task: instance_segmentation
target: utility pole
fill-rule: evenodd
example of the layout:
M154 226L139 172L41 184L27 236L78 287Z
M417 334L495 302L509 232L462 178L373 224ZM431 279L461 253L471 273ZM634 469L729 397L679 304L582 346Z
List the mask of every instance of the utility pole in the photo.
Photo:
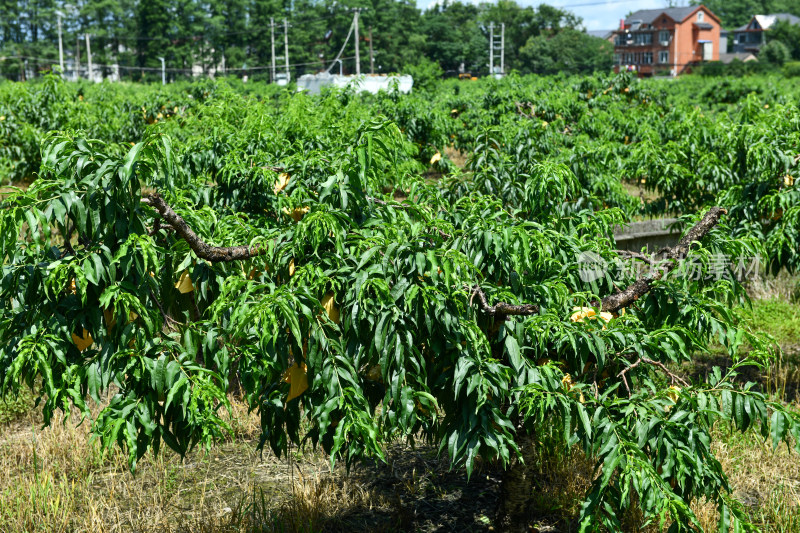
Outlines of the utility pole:
M270 19L271 49L271 82L274 83L275 81L276 68L275 53L274 27L274 21L272 17Z
M673 77L677 77L678 75L679 64L678 51L679 50L678 45L678 34L679 34L677 26L674 31L674 62Z
M501 22L501 37L500 60L500 70L501 74L505 75L504 64L504 36L505 24Z
M63 49L62 32L62 28L61 13L59 12L57 13L58 29L59 56L59 63L61 72L60 74L63 79L64 76L64 68Z
M92 62L90 46L90 36L87 32L85 35L84 33L87 51L88 71L88 79L93 82Z
M369 26L369 43L370 65L370 74L374 76L374 60L373 51L372 30L372 26Z
M360 8L356 8L355 13L354 23L355 43L355 55L356 75L360 75L360 65L359 42L359 16Z
M290 80L289 75L289 60L288 37L288 24L287 19L283 18L284 26L284 55L285 61L286 81L287 85Z
M75 78L76 82L80 77L80 36L76 34L76 57Z
M489 28L490 35L489 52L489 56L490 61L489 66L489 72L490 76L493 75L494 65L493 61L494 59L494 52L493 48L494 42L494 23L490 21Z
M497 54L499 61L499 74L504 75L504 37L505 23L500 23L500 35L496 36L494 32L494 22L490 22L489 26L490 36L490 45L489 49L490 55L490 75L495 75L494 68L496 56Z

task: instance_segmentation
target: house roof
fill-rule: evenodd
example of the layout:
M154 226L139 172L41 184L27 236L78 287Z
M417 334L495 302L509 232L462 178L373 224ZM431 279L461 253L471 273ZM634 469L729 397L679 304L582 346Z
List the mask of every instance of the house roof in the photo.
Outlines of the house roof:
M585 32L589 35L600 38L607 39L614 33L614 30L588 30Z
M735 58L743 62L754 61L758 61L755 55L751 53L747 52L742 52L738 53L719 53L719 59L722 63L727 64L731 63Z
M625 20L626 25L630 24L635 21L639 21L645 24L651 24L660 16L664 14L677 21L683 21L701 6L688 6L686 7L680 7L656 9L639 10L628 16Z
M791 24L800 24L800 17L787 13L776 13L778 14L758 15L754 15L748 23L736 29L735 31L746 31L755 19L760 29L764 30L768 29L778 21L787 21Z
M708 30L713 29L713 25L710 24L705 22L697 22L693 24L700 29L704 30Z

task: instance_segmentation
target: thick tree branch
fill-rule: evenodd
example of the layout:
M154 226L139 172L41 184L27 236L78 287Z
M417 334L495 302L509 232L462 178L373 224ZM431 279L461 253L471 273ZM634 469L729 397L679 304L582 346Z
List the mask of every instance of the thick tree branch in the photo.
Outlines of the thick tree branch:
M211 246L204 242L170 206L156 192L141 199L142 203L153 207L167 224L182 238L186 241L197 256L210 262L224 262L248 259L266 253L268 249L264 248L245 246L219 247Z
M615 250L614 252L618 255L623 258L630 259L637 259L647 263L652 266L657 266L657 260L652 257L642 253L625 250Z
M601 306L602 311L614 313L632 304L645 294L650 291L654 283L659 280L667 273L673 270L688 253L693 243L700 240L712 230L719 222L721 216L728 212L720 207L712 207L700 221L688 231L676 246L664 249L665 256L664 261L656 271L638 278L634 283L627 287L603 298L601 302L595 301L590 304L596 307ZM502 302L498 303L493 306L489 305L485 294L478 286L470 287L471 293L470 303L477 297L479 306L484 313L491 316L526 316L538 314L540 307L530 304L515 305ZM645 260L653 264L653 260L644 255L633 252L623 252L623 255Z
M479 306L484 313L490 316L527 316L539 313L539 306L531 304L525 304L517 305L500 302L490 307L485 294L479 286L476 285L471 288L471 295L470 304L477 297Z
M626 288L603 298L602 303L602 311L611 312L616 312L623 308L628 306L636 301L642 296L651 290L653 284L675 268L680 260L686 257L693 243L700 240L712 230L719 222L721 216L728 212L720 207L712 207L700 221L688 231L675 247L666 249L663 265L653 273L642 276Z
M535 118L535 109L532 103L528 102L522 102L516 101L515 104L517 108L518 114L524 117L531 119ZM526 107L530 109L530 113L526 113L525 110Z

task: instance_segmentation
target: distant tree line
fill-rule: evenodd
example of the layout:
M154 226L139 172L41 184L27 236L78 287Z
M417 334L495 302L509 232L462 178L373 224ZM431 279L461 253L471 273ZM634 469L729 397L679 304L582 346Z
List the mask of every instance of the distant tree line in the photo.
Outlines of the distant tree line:
M73 65L77 57L86 70L85 34L89 34L94 70L108 77L112 72L111 65L119 65L123 79L160 79L160 57L164 57L170 80L189 76L192 68L219 75L223 65L226 74L268 77L271 58L270 21L274 19L276 55L283 55L283 18L288 21L289 58L294 76L327 68L341 48L350 29L354 8L361 8L359 36L362 72L370 72L369 49L371 32L376 74L424 68L432 72L485 74L488 70L489 23L505 24L505 70L515 69L523 73L583 72L610 69L613 59L613 46L605 40L583 34L580 18L567 11L546 5L525 8L510 0L478 5L446 1L422 12L411 0L139 0L0 0L0 75L13 79L39 76L58 63L58 21L61 17L64 54L67 65ZM354 68L352 35L342 63L345 72L352 73ZM283 61L277 61L280 72Z
M720 18L723 28L732 30L747 24L754 15L761 15L781 13L787 13L800 16L800 3L796 0L691 0L692 5L704 5Z

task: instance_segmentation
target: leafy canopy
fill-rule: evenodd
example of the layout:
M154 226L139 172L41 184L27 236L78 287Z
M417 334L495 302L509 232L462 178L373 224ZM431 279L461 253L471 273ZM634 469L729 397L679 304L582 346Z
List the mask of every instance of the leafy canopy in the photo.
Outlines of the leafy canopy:
M0 382L5 393L15 393L23 383L37 391L48 423L57 408L89 416L88 402L110 397L92 427L105 445L127 449L131 465L163 443L180 454L226 436L227 393L235 381L262 419L261 445L285 454L289 443L309 439L337 459L382 458L385 444L399 438L434 442L470 474L478 457L511 465L526 435L546 432L596 458L598 475L585 499L580 518L583 530L619 529L618 517L635 496L646 520L685 530L697 522L688 504L701 496L717 502L722 523L749 527L711 447L711 426L722 421L741 431L757 430L775 446L800 438L800 419L750 384L736 385L741 366L768 364L774 348L738 325L732 308L746 301L744 290L733 278L689 277L681 265L711 265L719 255L750 257L785 248L741 229L758 217L752 202L793 201L794 189L772 183L786 162L762 144L746 150L735 172L764 177L761 190L738 181L721 197L731 209L666 277L654 278L636 302L613 315L601 312L599 301L641 277L634 269L608 270L595 279L582 274L581 254L591 252L611 264L618 259L611 233L632 208L608 182L586 180L582 161L542 157L566 141L552 133L569 112L587 129L599 127L558 96L532 107L515 105L521 87L514 78L469 95L491 105L456 108L425 115L417 97L383 93L372 102L381 114L352 92L332 92L319 96L280 94L273 100L248 99L223 86L199 86L187 106L160 107L138 143L93 139L80 132L49 132L41 137L41 164L34 184L5 197L0 215ZM613 106L641 106L646 114L653 96L623 76L575 87L587 104L619 118ZM445 145L451 122L464 120L473 126L450 141L471 151L467 174L454 170L438 181L424 178L431 150ZM734 361L727 372L714 371L706 383L685 383L669 369L718 342ZM688 229L704 217L704 204L676 188L674 195L698 211L681 219ZM245 247L244 259L220 260L201 246ZM798 207L787 207L770 235L788 236ZM745 126L719 142L747 144L754 129ZM664 191L672 179L658 163L646 161ZM536 310L517 315L490 312L502 303ZM154 207L160 197L177 218ZM762 113L747 99L741 113ZM59 95L58 84L35 96ZM137 111L137 121L149 118L152 108ZM697 113L690 121L712 129Z

